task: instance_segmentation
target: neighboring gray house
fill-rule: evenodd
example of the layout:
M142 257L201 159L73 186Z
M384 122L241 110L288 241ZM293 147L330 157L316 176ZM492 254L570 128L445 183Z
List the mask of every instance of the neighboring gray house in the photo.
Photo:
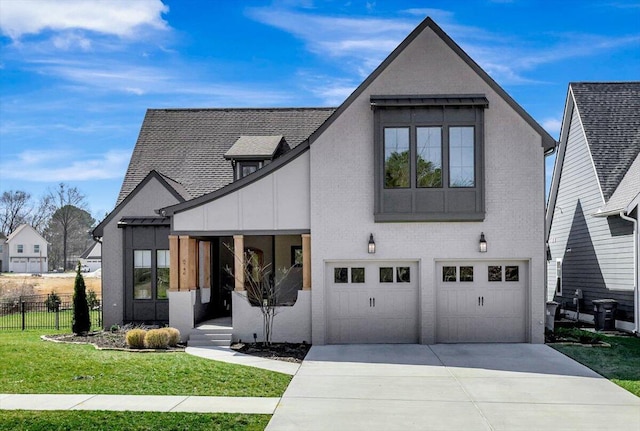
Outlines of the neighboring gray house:
M232 314L233 338L246 340L262 332L261 315L246 302L246 284L240 276L247 250L252 252L251 264L270 264L272 268L294 267L293 283L281 298L273 336L274 341L330 343L544 342L545 292L544 156L553 151L557 142L429 18L425 19L337 109L148 110L115 210L93 232L103 240L103 290L105 326L124 321L165 321L186 333L202 319ZM237 163L262 161L262 167L239 169ZM235 268L236 278L227 276L224 267ZM263 283L281 281L276 273Z
M548 299L556 299L572 317L580 305L580 320L593 320L593 299L615 299L618 303L616 327L638 332L638 207L640 200L640 82L582 83L569 84L561 132L561 137L552 182L547 212L548 240Z

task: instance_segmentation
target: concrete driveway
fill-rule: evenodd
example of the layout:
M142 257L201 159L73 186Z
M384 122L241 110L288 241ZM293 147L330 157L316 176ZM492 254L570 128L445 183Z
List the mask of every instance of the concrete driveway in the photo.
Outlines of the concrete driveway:
M367 345L313 346L285 393L268 426L267 431L288 430L386 430L606 430L613 429L640 430L640 399L583 366L545 345L515 344L459 344L455 345Z

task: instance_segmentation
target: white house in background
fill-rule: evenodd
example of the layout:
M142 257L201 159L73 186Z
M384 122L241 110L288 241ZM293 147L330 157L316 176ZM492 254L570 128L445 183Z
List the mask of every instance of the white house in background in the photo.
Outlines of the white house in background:
M26 224L22 224L13 232L7 238L6 246L8 247L9 263L8 268L9 272L20 273L44 273L48 271L47 248L47 241L32 227Z
M90 272L96 271L96 270L101 268L101 254L102 244L97 241L91 245L81 254L80 259L81 264L88 267Z
M6 244L8 238L4 234L0 232L0 272L8 272L8 267L9 259L8 248Z
M296 269L292 283L280 298L272 341L310 342L314 344L367 343L544 342L545 282L544 157L555 149L556 141L438 26L427 17L337 109L148 110L115 210L93 232L103 239L105 324L159 319L163 315L185 335L201 320L232 314L233 339L251 340L253 333L262 334L261 314L247 302L246 286L241 276L229 278L223 268L230 266L239 275L249 250L252 262ZM265 288L279 280L277 273L262 280ZM281 143L282 153L277 155L275 143Z

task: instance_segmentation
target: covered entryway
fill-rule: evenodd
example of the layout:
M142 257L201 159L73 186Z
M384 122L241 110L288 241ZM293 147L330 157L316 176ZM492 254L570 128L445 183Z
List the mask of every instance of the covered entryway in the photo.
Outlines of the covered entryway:
M526 261L478 261L474 262L464 261L436 262L437 308L437 342L442 343L475 342L526 342L526 298L528 274L528 265Z
M355 343L418 343L418 316L419 312L418 289L419 284L418 265L416 261L338 261L325 264L326 291L329 299L328 304L328 342L332 344Z

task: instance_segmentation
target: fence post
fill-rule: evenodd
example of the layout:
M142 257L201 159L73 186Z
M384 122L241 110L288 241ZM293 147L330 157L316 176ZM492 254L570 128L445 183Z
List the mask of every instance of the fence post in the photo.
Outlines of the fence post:
M55 305L55 329L58 330L59 330L59 309L60 305L56 300Z
M22 323L22 329L24 332L25 328L25 307L25 303L22 298L22 296L20 296L21 309Z

